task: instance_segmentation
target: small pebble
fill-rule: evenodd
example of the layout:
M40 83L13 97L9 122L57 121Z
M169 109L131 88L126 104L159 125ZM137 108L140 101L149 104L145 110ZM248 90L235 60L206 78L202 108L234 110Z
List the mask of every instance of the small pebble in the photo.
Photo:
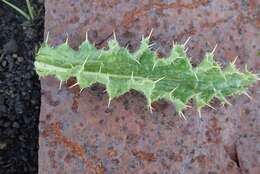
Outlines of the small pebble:
M20 128L20 126L18 122L14 122L12 126L15 128Z

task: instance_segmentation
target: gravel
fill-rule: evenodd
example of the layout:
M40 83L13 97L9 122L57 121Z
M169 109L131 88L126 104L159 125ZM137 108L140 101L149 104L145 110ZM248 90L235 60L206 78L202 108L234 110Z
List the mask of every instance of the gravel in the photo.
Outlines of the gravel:
M0 2L0 85L0 174L34 174L38 173L38 140L39 134L38 129L40 105L40 83L37 75L34 69L34 62L35 50L37 49L43 38L43 26L44 6L42 1L34 1L33 5L35 10L39 13L32 25L13 10ZM25 1L11 1L19 7L25 7Z

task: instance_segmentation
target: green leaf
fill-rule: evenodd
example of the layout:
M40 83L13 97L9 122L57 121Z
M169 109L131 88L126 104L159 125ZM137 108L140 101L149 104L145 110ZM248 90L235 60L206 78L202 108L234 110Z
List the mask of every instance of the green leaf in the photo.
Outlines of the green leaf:
M174 45L168 58L157 59L156 54L150 50L149 39L143 38L140 45L140 48L131 54L126 48L120 46L116 39L110 40L107 49L98 49L87 40L82 43L77 51L70 48L67 42L58 46L53 48L45 43L39 50L35 64L36 70L39 76L45 76L52 75L58 78L59 80L64 81L71 77L75 76L81 89L86 88L97 82L105 85L109 96L109 101L122 95L132 89L140 92L146 97L149 108L152 102L161 99L167 100L175 104L176 110L180 113L186 108L189 101L193 99L199 109L206 105L210 106L209 102L215 97L226 103L227 101L224 97L243 93L247 90L248 86L256 82L259 77L249 72L242 73L232 64L228 65L224 70L215 62L213 53L207 53L205 57L197 67L192 67L189 59L186 54L184 45Z

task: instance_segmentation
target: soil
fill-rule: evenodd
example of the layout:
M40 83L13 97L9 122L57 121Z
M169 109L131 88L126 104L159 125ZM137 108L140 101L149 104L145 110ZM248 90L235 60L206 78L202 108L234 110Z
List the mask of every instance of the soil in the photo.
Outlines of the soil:
M39 134L38 129L40 105L40 83L37 75L34 69L34 59L36 51L42 41L43 37L44 6L43 1L38 0L33 2L33 7L37 13L35 20L31 23L22 16L1 2L0 3L0 86L0 174L33 174L38 173L38 140ZM26 11L26 1L15 0L10 2Z

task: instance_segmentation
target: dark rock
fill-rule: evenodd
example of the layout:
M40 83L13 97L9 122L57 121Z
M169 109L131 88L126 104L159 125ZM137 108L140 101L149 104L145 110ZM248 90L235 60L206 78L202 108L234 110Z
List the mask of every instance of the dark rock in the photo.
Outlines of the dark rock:
M0 104L0 114L2 111L2 113L7 111L6 108L7 107L2 104ZM1 118L1 113L0 116Z
M3 47L4 53L7 54L13 53L17 52L18 48L17 43L14 39L10 39Z
M255 174L259 174L260 172L260 136L256 134L252 134L252 132L249 133L253 136L241 136L236 143L238 160L239 160L239 165L243 173Z
M20 128L20 126L18 122L14 122L12 126L14 127L12 128Z
M7 144L3 142L0 142L0 150L4 150L7 146Z
M2 67L6 67L7 63L7 61L3 60L1 63Z

